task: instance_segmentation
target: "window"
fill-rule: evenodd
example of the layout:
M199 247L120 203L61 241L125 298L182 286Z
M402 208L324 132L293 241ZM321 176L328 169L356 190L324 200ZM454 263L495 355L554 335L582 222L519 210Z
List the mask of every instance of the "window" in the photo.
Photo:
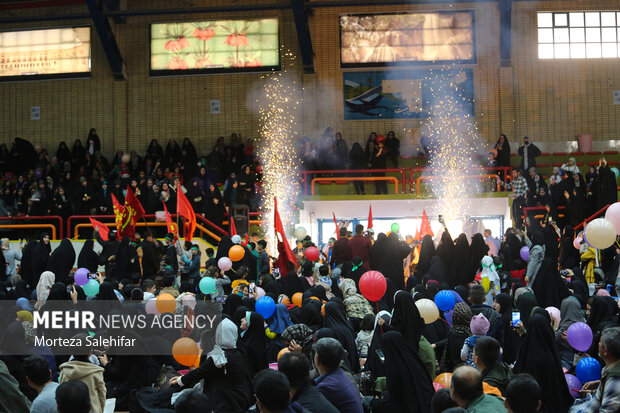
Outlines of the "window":
M90 27L68 27L64 28L57 28L0 32L0 81L52 79L57 78L89 77L91 69L91 60Z
M449 62L475 63L474 11L446 11L429 13L407 13L344 15L340 16L341 68L376 67L398 64L421 64Z
M268 71L280 68L280 51L278 19L262 19L258 20L225 20L151 24L150 53L151 76L179 75L232 72L253 72Z
M538 53L539 59L579 59L618 58L620 54L620 12L608 11L600 12L538 12Z

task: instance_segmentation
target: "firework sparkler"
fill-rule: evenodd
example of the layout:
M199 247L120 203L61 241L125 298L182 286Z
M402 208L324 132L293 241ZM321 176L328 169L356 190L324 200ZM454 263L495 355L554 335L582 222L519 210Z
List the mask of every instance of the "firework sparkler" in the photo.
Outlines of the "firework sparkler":
M291 52L283 53L285 63L280 72L273 72L264 76L260 94L256 101L259 110L261 129L259 147L259 154L263 167L263 181L264 197L261 208L266 214L263 229L270 246L275 245L273 220L274 196L278 201L278 209L285 227L291 223L292 213L294 206L299 194L298 187L298 171L299 163L296 146L298 131L297 121L299 114L302 97L302 90L294 75L287 71L292 68L295 57Z

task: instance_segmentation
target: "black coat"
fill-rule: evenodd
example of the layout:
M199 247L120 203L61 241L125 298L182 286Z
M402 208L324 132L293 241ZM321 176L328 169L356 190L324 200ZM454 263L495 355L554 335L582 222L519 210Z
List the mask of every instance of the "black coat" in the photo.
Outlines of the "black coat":
M524 161L524 150L527 150L528 158L528 164L527 168L536 167L536 160L535 158L541 155L541 151L534 144L530 143L527 147L523 145L518 148L518 155L522 157L521 164L521 168L522 172L525 168Z
M47 269L55 274L55 281L67 284L67 278L75 263L76 255L70 240L66 238L61 241L59 246L52 252L48 262Z
M403 260L408 256L411 251L407 244L399 240L397 234L393 233L386 239L383 249L381 251L383 257L380 261L379 266L377 270L392 281L396 285L397 289L404 289L405 285L404 280L404 271ZM372 264L372 256L373 249L371 246L371 266Z
M155 246L152 242L144 240L141 245L143 254L142 259L142 272L143 278L149 278L154 279L156 274L159 270L160 264L160 260Z
M96 272L98 268L99 264L99 256L93 249L94 245L94 241L91 239L87 239L84 244L80 253L78 257L78 268L86 268L92 273Z

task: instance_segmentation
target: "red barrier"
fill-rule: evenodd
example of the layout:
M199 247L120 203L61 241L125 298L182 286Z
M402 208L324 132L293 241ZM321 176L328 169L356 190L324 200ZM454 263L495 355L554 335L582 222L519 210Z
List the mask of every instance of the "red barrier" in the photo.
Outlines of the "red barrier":
M55 215L49 215L47 216L20 216L4 217L0 217L0 220L7 221L5 220L12 221L18 221L41 220L48 220L52 219L54 220L58 220L59 229L58 233L61 240L64 235L64 229L63 220L61 216Z
M612 204L608 204L598 211L589 217L585 219L582 223L578 224L574 229L576 231L583 227L588 223L594 219L599 217L601 215L606 212L606 211L610 206Z

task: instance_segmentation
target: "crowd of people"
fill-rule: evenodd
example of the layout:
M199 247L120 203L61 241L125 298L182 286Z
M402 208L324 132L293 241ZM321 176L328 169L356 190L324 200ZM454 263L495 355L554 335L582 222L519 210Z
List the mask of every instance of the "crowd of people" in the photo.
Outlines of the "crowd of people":
M278 273L267 251L267 243L254 234L245 245L238 236L223 238L216 252L210 249L204 273L200 269L200 251L195 244L176 241L170 233L162 244L148 236L143 240L98 240L104 250L95 254L92 241L87 241L78 255L78 267L86 267L100 285L98 294L89 298L75 280L73 247L67 238L51 253L48 235L26 245L21 251L4 248L5 259L14 271L0 292L1 299L14 302L13 310L3 312L0 322L0 404L6 412L102 412L107 399L116 399L116 409L134 412L244 412L249 409L264 412L494 412L568 412L617 412L620 407L620 332L617 301L620 260L618 244L600 252L583 243L576 249L572 227L566 225L560 235L552 225L532 226L527 233L509 228L500 242L488 230L469 239L462 233L454 240L445 227L434 239L427 233L419 245L397 233L371 235L359 224L351 237L343 227L340 237L316 263L306 258L307 249L316 246L309 236L301 239L287 273ZM147 301L164 293L174 296L179 314L200 314L206 302L221 304L222 317L211 345L204 330L171 329L149 337L136 337L141 355L116 355L111 349L94 348L86 355L59 355L51 348L34 343L33 309L44 310L59 300L78 307L93 300L132 305L135 312L144 313ZM170 347L183 333L202 345L200 363L188 369L171 356L149 351L156 344ZM579 389L569 388L564 373L574 373L580 358L593 357L604 367L601 380L584 383ZM426 323L418 304L451 290L456 305ZM369 301L360 287L362 275L369 270L378 271L386 277L386 291L378 301ZM577 351L567 343L567 329L575 323L587 323L594 335L588 350ZM244 256L225 271L217 265L236 246L244 249ZM265 320L256 301L263 294L276 302L274 313ZM200 291L200 280L211 276L217 288L209 295ZM67 328L62 336L73 337L89 333ZM519 253L524 245L531 249L526 262ZM436 385L443 373L452 373L447 383ZM189 296L195 300L193 309L186 303Z
M180 146L173 138L168 143L165 149L153 138L142 157L135 151L126 154L119 150L110 161L102 154L101 141L95 129L91 129L84 145L77 138L70 149L64 141L60 143L55 153L21 138L16 138L10 150L5 144L0 144L0 176L2 190L0 196L0 216L35 216L58 215L65 219L71 215L113 215L113 195L122 206L129 184L148 214L152 214L163 209L162 201L170 213L176 213L176 193L181 190L186 195L195 211L221 227L229 206L244 205L255 211L259 206L261 187L261 169L254 152L254 147L251 140L243 143L239 135L232 133L228 145L221 136L208 154L200 155L189 138L185 138Z

